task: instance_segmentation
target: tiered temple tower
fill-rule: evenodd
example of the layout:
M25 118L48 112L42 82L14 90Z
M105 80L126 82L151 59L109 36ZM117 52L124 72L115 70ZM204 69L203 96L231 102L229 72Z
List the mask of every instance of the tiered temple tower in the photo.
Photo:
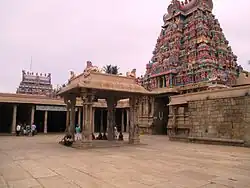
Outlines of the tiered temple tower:
M181 93L194 92L208 89L212 82L212 80L218 80L226 86L231 86L235 84L239 73L242 69L241 67L237 65L237 57L233 54L232 50L221 29L219 22L212 13L213 5L212 0L186 0L183 2L176 0L172 0L171 4L168 7L168 13L164 15L163 19L164 21L161 32L156 44L151 61L146 66L146 72L143 83L146 88L153 90L157 88L178 88Z
M53 94L53 89L51 81L51 75L50 73L46 75L47 74L37 74L39 73L34 74L33 72L25 72L23 69L22 74L22 80L18 88L16 93L27 94L32 94L48 96L52 96Z

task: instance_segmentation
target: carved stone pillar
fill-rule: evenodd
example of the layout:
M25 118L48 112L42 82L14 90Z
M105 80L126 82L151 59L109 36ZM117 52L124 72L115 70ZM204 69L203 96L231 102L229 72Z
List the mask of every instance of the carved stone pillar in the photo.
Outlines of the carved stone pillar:
M144 107L143 109L144 104L142 103L140 103L139 106L139 114L142 115L143 115Z
M124 132L124 109L122 109L121 122L121 131Z
M155 105L154 107L155 103L154 97L152 97L150 98L151 106L151 112L150 116L153 117L154 115Z
M163 87L166 87L166 81L165 76L162 77L163 83Z
M70 124L69 131L70 133L73 137L74 140L75 136L74 138L75 132L75 113L76 97L74 96L73 95L70 99L70 105L71 103L70 108Z
M30 121L31 120L30 124L31 126L34 122L34 118L35 110L35 106L33 104L31 111L31 117Z
M47 131L47 121L48 115L48 111L45 111L44 114L44 132L46 135Z
M139 119L138 115L139 103L139 97L131 97L129 101L130 101L130 120L129 137L129 143L132 144L136 144L140 142L139 135Z
M117 100L113 97L109 97L111 98L107 98L107 108L108 112L107 116L108 132L108 140L110 141L114 140L114 128L116 124L115 119L115 109L117 104Z
M172 110L173 109L172 127L172 130L175 136L177 133L178 124L177 121L178 109L180 109L176 106L173 106Z
M84 121L82 134L83 140L83 141L87 143L91 143L92 139L92 115L93 102L94 96L91 94L87 93L82 97L84 110L83 109L84 116L83 123Z
M129 112L130 114L129 109L126 109L126 118L127 116L126 121L126 132L128 132L130 125L129 126L130 122L130 116Z
M104 131L103 122L103 109L101 109L101 120L100 124L101 122L100 127L100 132L103 132Z
M15 134L16 130L16 124L17 110L17 105L14 105L13 108L12 124L11 133L14 134Z
M67 109L66 116L66 130L69 126L70 122L70 111L71 110Z
M81 108L79 106L78 111L78 124L80 127L81 123Z
M148 97L145 97L143 103L144 101L144 115L147 115L148 117L149 113L148 115L149 111L149 101Z
M82 130L86 130L87 122L87 106L83 100L83 113L82 111L83 117L82 126ZM82 132L83 134L83 131Z

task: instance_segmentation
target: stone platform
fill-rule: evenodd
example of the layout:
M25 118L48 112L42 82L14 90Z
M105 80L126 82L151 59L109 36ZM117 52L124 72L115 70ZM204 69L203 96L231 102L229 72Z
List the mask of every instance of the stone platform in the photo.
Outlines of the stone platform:
M197 137L190 137L176 136L172 136L168 138L170 139L168 140L173 141L185 142L196 143L202 144L219 145L234 146L245 147L249 147L249 145L246 145L244 141L244 140L226 139L219 138L215 138Z
M249 174L250 174L250 148L223 146L194 144L190 144L179 142L170 142L167 136L159 136L145 135L141 136L141 143L147 144L130 147L94 148L90 150L80 150L58 144L63 135L39 135L32 137L14 137L8 136L0 137L0 188L52 188L56 187L65 188L247 188L250 184Z
M146 145L141 143L135 144L129 144L129 142L127 141L115 141L99 140L92 140L91 142L79 141L74 142L72 146L73 148L80 149L87 149L100 148L104 148L121 147L125 147L125 146L129 147L133 146Z

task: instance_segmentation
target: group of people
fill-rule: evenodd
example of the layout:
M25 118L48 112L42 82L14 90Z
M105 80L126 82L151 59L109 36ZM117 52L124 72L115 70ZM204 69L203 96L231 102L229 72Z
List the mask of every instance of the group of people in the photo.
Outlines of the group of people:
M33 122L31 126L30 125L22 124L18 123L16 127L16 136L21 136L19 135L28 136L33 136L38 133L37 132L36 126Z
M92 140L108 140L106 133L106 132L103 133L99 132L99 135L96 137L94 133L92 133ZM81 127L78 125L76 125L75 130L75 140L81 140L82 138L81 131ZM123 135L121 131L120 134L117 130L117 127L114 127L114 139L118 140L123 141Z

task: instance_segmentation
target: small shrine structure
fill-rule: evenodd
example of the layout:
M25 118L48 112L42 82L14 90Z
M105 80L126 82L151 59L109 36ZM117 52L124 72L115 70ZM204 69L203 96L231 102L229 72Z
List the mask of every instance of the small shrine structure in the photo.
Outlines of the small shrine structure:
M91 144L92 136L92 124L93 118L92 111L93 103L99 99L105 99L107 103L107 109L108 111L107 116L108 136L108 140L111 141L114 139L114 127L116 126L115 117L115 112L116 106L118 101L122 99L129 99L130 108L129 119L129 144L135 144L140 142L139 135L139 129L138 120L139 114L138 110L140 103L140 99L142 96L151 95L151 93L143 87L137 83L136 78L130 75L134 74L127 74L128 76L115 75L103 73L97 67L93 66L91 62L87 62L87 66L83 73L77 76L71 70L71 75L67 85L61 89L58 93L59 96L63 97L70 115L68 124L68 128L66 130L66 134L71 134L74 139L75 123L75 107L77 98L81 98L83 106L83 115L84 119L82 124L83 129L82 133L83 137L83 142L86 144Z

